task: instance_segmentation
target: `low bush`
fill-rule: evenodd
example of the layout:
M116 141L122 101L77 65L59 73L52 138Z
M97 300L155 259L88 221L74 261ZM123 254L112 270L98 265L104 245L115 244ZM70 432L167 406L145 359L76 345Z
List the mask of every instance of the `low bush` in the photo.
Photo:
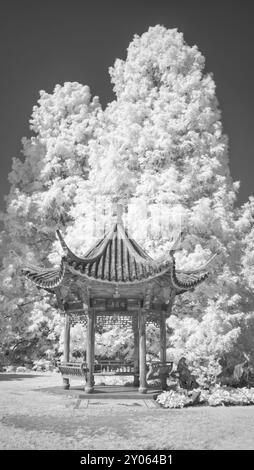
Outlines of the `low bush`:
M201 404L211 406L239 406L254 405L254 388L236 388L222 387L218 385L208 390L200 390L199 400L197 404ZM167 408L182 408L193 404L192 396L188 393L183 391L172 391L166 391L162 393L157 397L157 401L162 407Z
M157 398L157 402L165 408L182 408L189 405L191 401L190 397L187 394L176 391L170 390L172 391L165 391L160 394Z
M33 364L32 370L37 371L52 371L54 368L54 366L51 361L44 359L39 359L41 360L34 361Z
M254 388L233 388L216 386L212 390L208 391L201 391L201 399L210 406L223 406L246 405L250 405L254 404Z

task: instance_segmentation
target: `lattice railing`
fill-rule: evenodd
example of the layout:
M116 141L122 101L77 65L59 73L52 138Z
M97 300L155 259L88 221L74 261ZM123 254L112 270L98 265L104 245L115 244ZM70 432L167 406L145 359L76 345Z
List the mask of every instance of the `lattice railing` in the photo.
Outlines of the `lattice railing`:
M104 360L96 361L94 365L94 375L134 375L134 363L130 361ZM87 364L84 362L66 363L59 363L58 367L63 377L75 376L80 377L80 376L85 377L88 370Z
M107 375L133 375L134 373L134 363L130 361L125 362L127 361L107 360L101 360L94 364L94 372L96 376L96 374Z
M87 364L84 362L77 362L73 363L69 362L63 362L58 364L58 367L62 375L67 377L70 376L74 376L81 377L79 376L85 377L88 369L87 368Z

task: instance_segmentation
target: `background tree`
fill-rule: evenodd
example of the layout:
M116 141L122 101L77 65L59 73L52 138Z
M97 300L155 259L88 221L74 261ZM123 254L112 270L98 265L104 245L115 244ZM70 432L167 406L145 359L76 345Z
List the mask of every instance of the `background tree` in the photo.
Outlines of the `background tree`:
M239 226L241 230L245 235L243 241L243 257L242 261L243 267L242 273L247 284L250 288L254 297L254 197L250 197L249 201L245 204L243 206L240 211Z
M201 361L205 355L213 365L223 353L231 354L233 347L239 356L243 353L239 341L247 318L251 319L253 312L253 295L242 273L244 245L242 238L243 224L246 235L250 230L234 208L239 184L233 182L229 172L228 141L224 134L212 75L205 72L205 60L197 47L186 45L182 34L175 29L168 30L162 26L154 26L141 36L135 36L128 48L126 60L117 59L110 73L116 97L103 112L96 97L91 99L89 88L76 83L57 85L52 95L42 92L31 118L31 128L36 136L23 140L24 161L15 158L10 176L11 188L7 201L6 229L17 251L31 261L57 264L59 260L59 247L52 234L57 226L61 227L68 243L77 254L82 255L88 246L98 235L97 227L107 228L110 203L122 199L130 208L125 220L134 237L154 255L168 254L170 230L181 220L182 234L181 249L176 255L178 264L185 268L198 266L214 253L218 253L211 277L194 291L177 298L173 316L167 323L172 332L168 353L178 357L184 353L192 361ZM107 349L106 337L101 339L102 349ZM119 348L126 347L119 341Z
M191 47L185 43L183 35L175 30L168 30L160 25L151 28L141 36L135 36L127 51L127 60L117 60L110 71L117 99L109 104L96 131L96 138L90 142L91 181L99 193L114 199L120 195L138 208L145 204L149 211L139 211L137 219L135 211L129 212L129 224L135 237L154 255L167 253L169 228L181 217L182 231L181 251L177 252L177 263L186 268L198 266L213 253L218 253L211 277L192 293L188 293L178 298L174 310L177 320L173 316L168 323L175 333L171 336L169 352L179 358L183 353L191 359L206 357L213 361L219 358L223 351L232 354L233 347L241 356L241 350L236 344L248 313L253 313L253 298L241 274L242 233L234 206L239 183L233 182L229 172L228 139L223 133L221 118L212 75L205 73L205 59L195 46ZM185 335L186 315L192 317L196 330ZM181 347L177 341L178 336L182 336ZM159 207L162 217L157 217Z
M54 351L59 339L59 316L55 309L55 302L49 295L36 289L20 275L19 269L22 262L50 265L50 257L55 240L55 231L57 227L64 228L67 223L72 223L71 211L73 204L73 198L80 184L84 186L88 176L88 160L87 147L95 126L100 105L96 97L91 100L91 95L88 87L75 83L66 83L62 86L57 85L52 94L41 91L38 103L34 108L30 122L30 127L34 134L31 138L23 138L23 158L14 158L12 170L9 176L11 187L7 200L7 211L4 215L5 231L2 238L1 254L2 258L1 309L2 333L4 337L2 344L3 355L14 348L16 355L23 344L23 360L31 345L30 357ZM58 254L56 262L60 259Z

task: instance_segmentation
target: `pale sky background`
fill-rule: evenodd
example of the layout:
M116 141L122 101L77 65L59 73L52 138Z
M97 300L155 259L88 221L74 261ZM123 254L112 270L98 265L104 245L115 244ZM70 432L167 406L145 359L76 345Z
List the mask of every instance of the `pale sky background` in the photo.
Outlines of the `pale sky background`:
M177 28L184 33L185 40L191 45L196 44L206 59L206 70L213 73L217 88L217 94L222 112L224 130L230 137L230 166L233 179L242 181L238 203L246 201L249 195L254 193L253 123L254 93L254 14L251 0L243 0L236 2L228 0L76 0L69 1L60 0L0 0L0 58L1 62L0 87L1 99L0 114L1 128L0 151L0 210L4 210L4 196L9 190L7 176L11 168L11 157L20 156L22 136L30 136L28 121L41 89L51 92L57 83L62 84L66 81L76 81L90 86L93 95L98 95L103 106L114 98L107 68L112 65L116 57L125 58L128 45L135 33L142 34L150 26L161 24L169 28Z

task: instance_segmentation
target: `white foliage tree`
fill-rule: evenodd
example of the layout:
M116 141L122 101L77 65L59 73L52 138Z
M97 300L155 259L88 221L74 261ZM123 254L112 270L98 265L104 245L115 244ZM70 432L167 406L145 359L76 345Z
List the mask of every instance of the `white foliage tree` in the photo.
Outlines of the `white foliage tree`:
M7 350L11 342L18 342L20 337L29 338L38 345L35 339L44 336L46 346L57 342L60 334L57 327L59 321L53 299L44 293L45 301L41 300L42 294L20 277L19 270L22 260L37 264L49 264L50 257L55 239L55 231L57 227L63 227L72 221L71 212L74 196L81 184L82 188L88 177L88 143L94 131L100 106L97 97L91 99L90 88L76 83L66 83L62 86L57 85L51 95L42 90L38 104L34 107L29 126L35 135L30 138L23 138L23 158L14 158L12 170L9 176L11 187L7 200L7 209L4 219L6 233L5 242L2 254L3 260L1 275L3 279L2 287L3 301L1 302L2 318L9 318L10 339L5 341ZM6 336L7 322L2 332Z
M245 235L243 242L244 245L242 262L243 266L242 273L254 296L254 197L250 197L249 201L241 208L241 214L239 218L239 225L241 230Z
M249 290L240 275L242 245L240 228L234 207L239 183L232 181L229 170L228 141L223 132L219 107L215 92L215 85L212 75L205 73L205 59L195 45L191 47L185 43L183 35L175 30L168 30L160 25L151 28L141 36L135 36L127 51L127 60L117 59L110 72L117 99L109 104L96 131L96 138L90 142L91 180L97 192L113 199L121 197L139 206L145 202L148 209L143 218L130 216L129 222L135 237L154 254L167 253L169 231L151 230L155 213L162 207L164 214L158 224L172 226L180 214L183 233L181 243L181 250L177 254L177 263L186 268L198 266L213 253L218 253L210 279L201 285L195 292L186 294L176 301L175 312L180 318L189 315L197 319L200 329L204 328L211 301L215 312L223 310L226 315L236 315L231 324L236 334L232 334L231 350L236 342L243 313L254 311ZM222 321L217 331L222 343L227 343L224 337L227 333ZM197 340L192 348L197 354L204 341L204 336L200 335L200 346ZM174 343L174 336L170 339Z
M82 255L88 246L98 235L97 227L104 229L108 222L109 207L112 201L123 200L131 207L125 218L134 236L152 255L167 254L170 231L181 218L182 231L181 250L177 254L177 263L186 268L198 266L213 253L218 253L210 279L193 292L184 295L177 300L174 313L178 316L177 329L184 328L184 315L190 315L200 331L204 331L212 308L217 319L215 325L220 345L237 343L243 314L253 311L249 288L241 275L243 246L241 238L241 225L234 208L239 184L233 182L230 175L227 138L224 134L212 75L205 72L205 60L196 46L189 46L177 29L168 30L162 26L154 26L140 36L135 36L128 48L126 60L117 59L110 71L116 99L102 111L97 98L91 99L89 88L76 83L67 83L62 86L57 85L52 95L42 91L38 104L32 112L31 127L36 136L23 140L24 160L15 158L10 176L11 190L7 201L6 230L17 240L16 244L20 251L26 243L26 255L31 261L40 258L55 264L59 260L58 245L54 243L53 232L58 224L64 230L67 242L77 254ZM209 349L207 344L212 344L212 334L205 347L205 334L197 334L190 344L186 341L182 348L184 352L188 343L193 353L207 350L213 357L213 348ZM175 333L171 338L170 347L175 345ZM232 325L232 336L228 330L228 324ZM216 354L222 354L219 345Z

